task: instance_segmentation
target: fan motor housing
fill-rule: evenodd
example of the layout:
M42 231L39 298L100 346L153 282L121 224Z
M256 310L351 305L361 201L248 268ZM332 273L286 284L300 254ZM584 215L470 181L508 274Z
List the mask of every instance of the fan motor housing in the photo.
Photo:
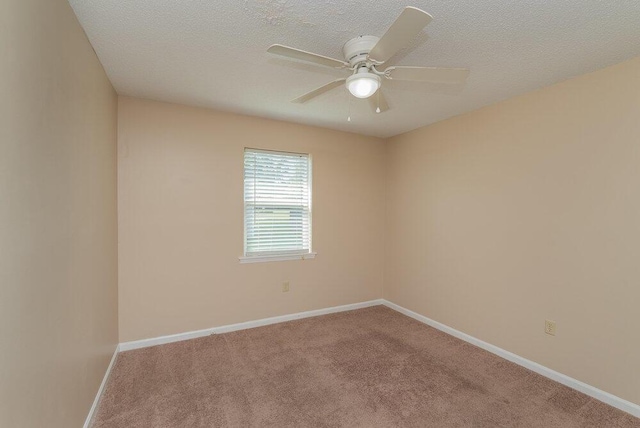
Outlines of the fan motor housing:
M369 53L380 39L374 36L363 35L365 36L359 36L348 41L343 47L343 52L346 60L350 65L352 67L359 63L366 61Z

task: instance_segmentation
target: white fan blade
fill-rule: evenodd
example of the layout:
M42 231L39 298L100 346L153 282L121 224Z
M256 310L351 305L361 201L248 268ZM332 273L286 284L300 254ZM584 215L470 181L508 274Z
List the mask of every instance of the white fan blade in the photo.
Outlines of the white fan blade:
M344 68L349 66L349 64L343 61L320 55L289 47L277 44L274 44L268 48L267 52L273 54L304 61L333 68Z
M432 16L425 12L414 7L406 7L400 15L369 53L369 59L375 63L380 64L386 62L402 48L408 44L432 19Z
M469 75L470 70L462 68L419 67L401 66L393 66L386 69L384 73L386 77L392 80L417 81L440 83L463 83Z
M337 87L343 85L346 79L338 79L312 91L301 96L291 101L291 102L296 103L304 103L310 100L315 97L316 97Z
M389 106L380 87L377 92L372 96L368 98L371 107L374 112L378 113L382 113L389 110Z

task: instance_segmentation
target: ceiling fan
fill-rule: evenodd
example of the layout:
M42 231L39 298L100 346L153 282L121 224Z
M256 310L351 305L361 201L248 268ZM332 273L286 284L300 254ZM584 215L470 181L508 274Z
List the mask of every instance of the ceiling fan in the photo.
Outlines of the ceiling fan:
M394 66L382 67L386 62L413 39L432 19L431 15L415 7L406 7L400 15L381 38L368 35L355 37L343 45L344 61L278 44L274 44L267 49L269 53L333 68L351 70L352 74L349 77L335 80L293 100L294 103L304 103L326 92L345 84L350 93L357 98L369 98L371 107L378 113L388 110L388 105L380 90L382 79L439 83L463 83L471 71L463 68L420 67L408 66Z

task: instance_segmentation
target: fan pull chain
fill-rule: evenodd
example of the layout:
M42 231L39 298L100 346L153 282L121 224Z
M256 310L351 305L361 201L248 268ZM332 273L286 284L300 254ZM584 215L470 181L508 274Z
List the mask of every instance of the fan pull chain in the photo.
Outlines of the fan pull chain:
M352 97L350 95L346 95L348 96L348 116L347 121L350 122L351 122L351 118L350 114L351 108Z
M380 113L381 112L380 107L380 88L378 88L377 93L377 104L376 113Z

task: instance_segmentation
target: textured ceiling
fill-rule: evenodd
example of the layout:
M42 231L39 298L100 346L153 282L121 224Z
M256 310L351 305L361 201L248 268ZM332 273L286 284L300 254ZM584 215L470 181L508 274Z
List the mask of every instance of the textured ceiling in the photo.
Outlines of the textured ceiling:
M314 125L382 137L392 136L538 88L640 55L640 0L486 0L469 2L437 0L426 1L386 0L370 1L312 0L69 0L119 94L217 109ZM271 44L278 43L341 59L343 43L356 36L368 34L381 36L407 4L430 12L434 19L407 49L400 52L388 63L398 65L467 67L472 71L465 87L385 81L382 87L392 110L381 114L372 113L366 100L354 99L343 86L302 105L289 103L291 99L344 75L345 72L278 58L265 52ZM350 112L352 122L345 120Z

